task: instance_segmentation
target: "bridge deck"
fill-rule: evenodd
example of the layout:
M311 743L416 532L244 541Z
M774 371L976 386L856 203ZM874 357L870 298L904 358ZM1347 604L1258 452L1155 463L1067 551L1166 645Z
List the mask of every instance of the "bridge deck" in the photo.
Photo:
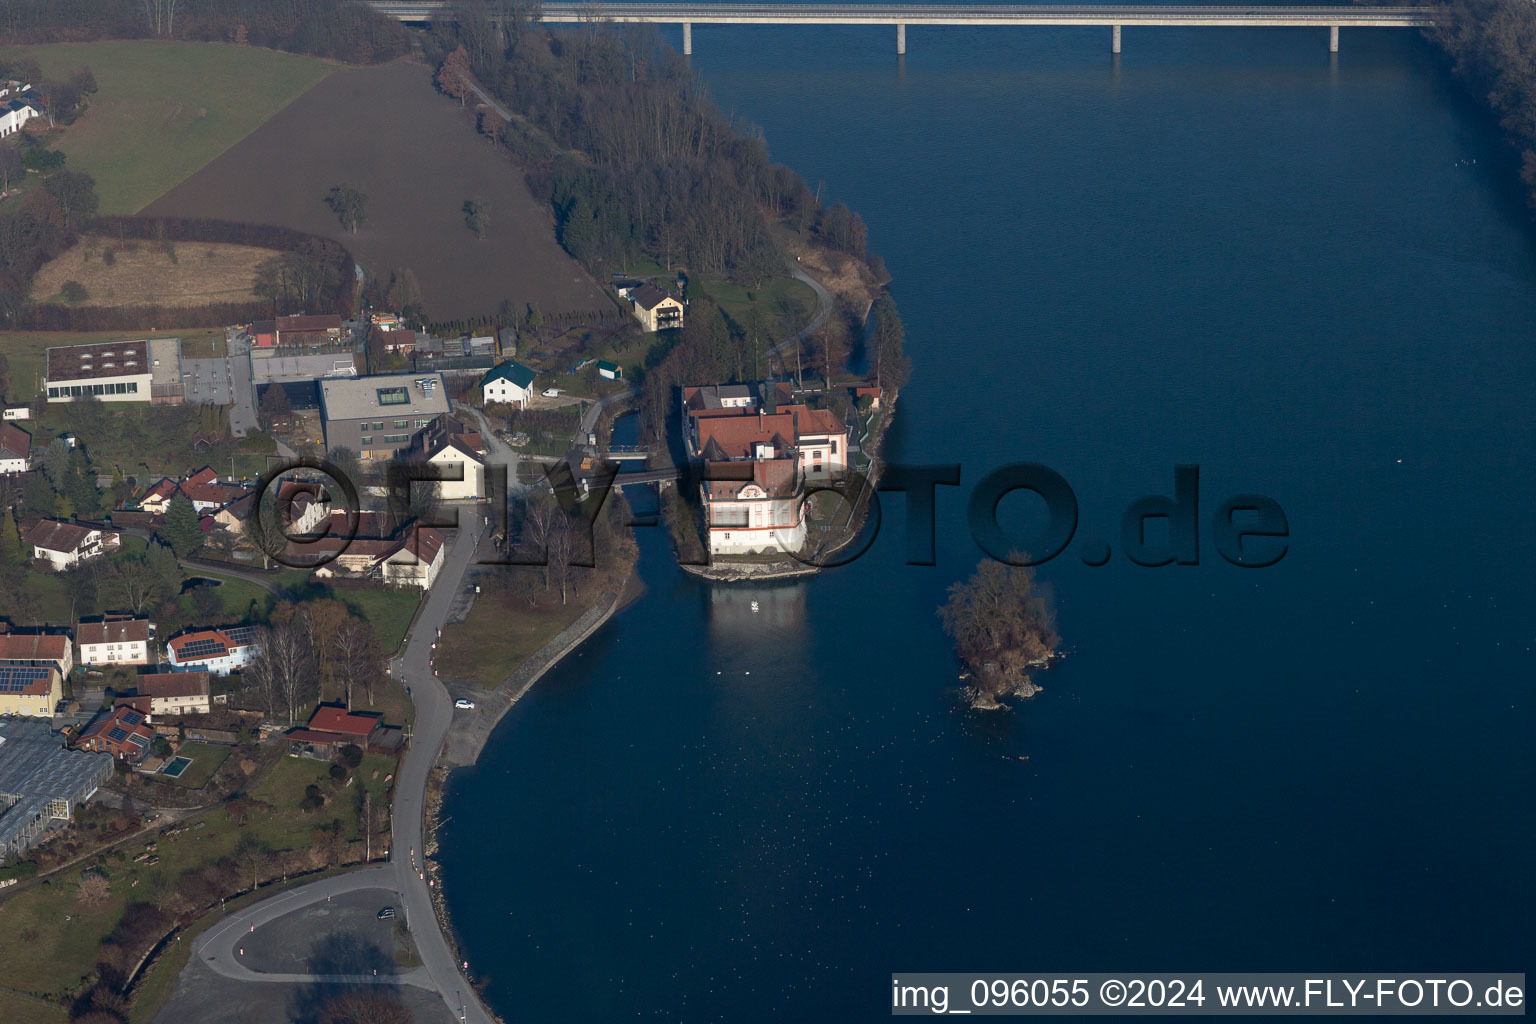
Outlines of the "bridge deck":
M1007 5L878 5L654 3L587 4L544 3L541 10L542 21L568 23L590 21L720 24L974 25L1288 26L1421 27L1432 24L1432 9L1427 6L1399 6L1387 7L1250 5L1246 6L1082 5L1019 6ZM421 21L449 11L452 5L441 0L375 0L373 7L398 20Z

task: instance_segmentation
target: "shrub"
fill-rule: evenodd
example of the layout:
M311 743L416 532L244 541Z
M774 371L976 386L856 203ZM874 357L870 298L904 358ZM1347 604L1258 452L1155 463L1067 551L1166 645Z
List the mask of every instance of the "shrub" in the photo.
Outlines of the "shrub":
M80 282L73 280L65 281L61 288L61 295L65 302L71 305L79 305L89 300L89 294L87 290Z

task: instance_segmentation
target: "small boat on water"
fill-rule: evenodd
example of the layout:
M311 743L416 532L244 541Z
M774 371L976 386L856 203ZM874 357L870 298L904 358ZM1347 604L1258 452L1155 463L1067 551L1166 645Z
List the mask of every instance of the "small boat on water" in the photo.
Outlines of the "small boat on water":
M759 612L759 602L756 600L752 600L750 606L753 613Z

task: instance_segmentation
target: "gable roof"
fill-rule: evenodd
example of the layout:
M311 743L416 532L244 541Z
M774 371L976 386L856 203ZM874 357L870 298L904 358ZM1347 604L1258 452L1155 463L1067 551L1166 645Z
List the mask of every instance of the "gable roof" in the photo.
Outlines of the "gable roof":
M65 553L74 552L89 539L94 530L72 523L55 520L42 520L29 530L24 539L26 544L45 549Z
M29 456L31 444L31 437L27 432L11 423L5 423L0 429L0 459L24 459Z
M117 617L99 621L81 622L77 630L77 640L81 645L91 644L139 642L148 642L150 624L147 618Z
M0 636L0 660L61 662L68 654L71 641L67 636L55 634L23 634L10 633Z
M481 388L499 379L505 379L517 387L525 389L530 387L537 375L533 369L515 361L509 361L500 364L488 370L481 380Z
M366 737L382 722L378 718L349 712L342 708L331 706L321 706L316 709L307 725L308 729L316 732Z
M140 695L146 695L152 698L165 698L195 696L207 697L210 693L210 684L208 672L203 671L173 673L152 673L140 675L135 681Z
M467 443L462 436L455 436L446 439L433 448L428 458L434 460L446 451L451 449L458 452L471 461L480 465L484 465L484 458Z
M632 290L630 296L631 300L642 308L648 310L652 310L665 301L672 297L653 284L648 283Z

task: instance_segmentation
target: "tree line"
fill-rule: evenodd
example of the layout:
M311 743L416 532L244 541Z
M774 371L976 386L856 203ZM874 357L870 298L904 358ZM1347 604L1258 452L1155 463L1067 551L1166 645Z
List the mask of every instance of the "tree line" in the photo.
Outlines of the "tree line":
M18 209L0 215L0 312L7 328L55 331L141 330L158 324L175 323L185 327L218 326L292 312L323 310L350 316L356 306L352 255L333 240L278 226L200 218L97 216L94 182L87 174L63 169L46 176L42 188L29 191ZM142 241L168 246L178 242L219 242L273 249L279 254L261 263L252 286L260 301L215 303L189 307L159 305L97 306L31 302L29 295L32 280L41 266L75 244L83 234L104 236L124 246Z
M1533 42L1536 38L1536 6L1526 0L1451 0L1435 8L1435 24L1428 34L1452 58L1454 69L1498 116L1503 130L1521 157L1521 177L1532 205L1536 208L1536 65L1532 59Z
M493 4L471 0L455 7L454 18L431 26L443 56L436 80L442 91L463 101L470 97L469 80L477 80L515 115L510 123L489 112L481 118L481 131L497 139L524 162L531 187L552 204L561 245L597 275L647 256L669 269L680 265L752 285L783 273L784 260L769 232L770 217L803 232L815 230L825 244L864 258L867 232L860 217L839 204L823 211L816 195L792 169L772 162L759 131L745 124L740 131L708 97L686 60L665 44L651 26L590 24L573 31L550 31L532 20L536 8L518 2Z
M402 24L378 14L369 5L340 0L82 0L3 0L0 4L0 45L22 45L114 39L159 38L246 44L358 64L378 63L408 54L413 46L410 32Z

